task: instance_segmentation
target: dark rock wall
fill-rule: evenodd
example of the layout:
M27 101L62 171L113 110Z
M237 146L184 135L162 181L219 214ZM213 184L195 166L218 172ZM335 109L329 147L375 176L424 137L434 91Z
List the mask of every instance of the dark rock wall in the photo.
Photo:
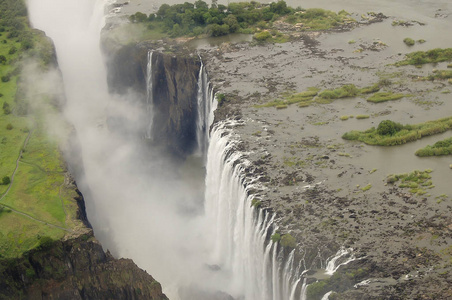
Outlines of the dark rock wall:
M182 157L190 154L196 146L197 94L198 90L197 83L200 65L198 58L187 55L181 55L167 54L155 51L152 57L153 81L154 118L152 134L154 142L166 148L169 152ZM113 51L103 50L110 53L106 54L107 59L108 83L110 93L124 95L138 96L138 100L145 110L147 85L146 80L147 75L148 51L152 49L152 45L127 45Z
M167 298L162 292L160 284L144 271L140 269L130 259L114 259L110 254L103 251L102 247L92 235L92 232L64 241L57 241L45 243L36 249L32 250L19 259L0 260L0 299L62 299L66 300L79 299L149 299L162 300Z

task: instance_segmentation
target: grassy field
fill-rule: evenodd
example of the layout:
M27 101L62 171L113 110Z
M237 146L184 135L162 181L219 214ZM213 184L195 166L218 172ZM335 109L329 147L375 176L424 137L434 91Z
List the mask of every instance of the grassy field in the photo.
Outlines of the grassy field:
M75 199L77 195L74 187L67 178L67 171L59 147L59 140L47 134L47 117L58 118L64 124L57 107L49 100L53 97L45 93L33 94L34 87L19 80L19 76L34 76L20 72L25 66L23 62L32 60L39 67L37 74L42 77L51 67L50 63L54 57L52 44L40 33L34 31L29 28L23 1L5 0L0 5L1 12L0 35L0 107L0 169L0 258L16 257L40 244L42 238L60 239L66 234L75 230L81 225L76 216L78 208Z

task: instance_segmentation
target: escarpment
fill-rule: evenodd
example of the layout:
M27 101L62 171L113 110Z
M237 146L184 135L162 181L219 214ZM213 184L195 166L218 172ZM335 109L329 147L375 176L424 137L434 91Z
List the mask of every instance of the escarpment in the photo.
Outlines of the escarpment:
M110 93L122 96L128 101L135 101L137 105L151 105L153 110L152 129L151 135L154 143L160 145L175 156L183 157L193 152L196 145L196 122L198 111L197 102L198 88L197 81L200 65L199 58L192 54L188 55L182 53L174 54L163 53L158 50L154 51L158 46L151 44L142 43L123 46L112 50L105 46L104 51L107 63L108 84Z
M0 299L63 299L67 300L76 299L168 299L162 292L160 284L144 271L140 269L129 259L116 259L108 252L104 252L99 242L94 237L91 230L86 233L63 241L56 241L46 240L37 248L30 251L18 259L5 259L0 261L0 271L2 280L0 282Z

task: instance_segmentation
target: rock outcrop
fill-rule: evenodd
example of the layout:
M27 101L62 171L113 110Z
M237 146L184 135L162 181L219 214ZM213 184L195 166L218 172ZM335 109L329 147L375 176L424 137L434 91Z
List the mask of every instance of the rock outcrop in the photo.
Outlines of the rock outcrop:
M5 259L0 261L0 299L62 299L67 300L86 299L168 299L163 293L160 284L144 271L140 269L129 259L114 259L109 252L104 252L101 245L93 236L91 230L89 232L67 240L59 241L44 240L39 247L28 252L21 259Z
M196 146L197 93L198 89L197 83L200 65L199 59L195 56L178 53L177 55L170 54L154 51L152 57L152 94L154 115L152 129L153 142L162 146L168 151L179 157L183 157L190 154ZM135 45L128 45L110 50L104 49L107 58L108 84L110 93L124 96L131 95L126 101L138 101L137 105L146 105L147 97L147 76L148 52L157 49L158 45L144 43Z

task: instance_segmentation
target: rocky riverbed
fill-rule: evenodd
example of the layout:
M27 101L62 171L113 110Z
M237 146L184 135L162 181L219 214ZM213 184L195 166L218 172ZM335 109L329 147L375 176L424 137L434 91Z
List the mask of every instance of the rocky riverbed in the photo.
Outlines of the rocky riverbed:
M415 150L450 136L449 132L401 146L389 147L369 146L359 142L344 141L341 137L346 131L367 129L387 119L409 125L450 116L452 105L450 93L451 85L444 81L419 81L419 77L430 75L433 68L445 69L448 63L425 66L421 68L392 66L396 62L403 59L405 53L419 48L407 49L400 40L400 45L386 44L384 38L392 35L391 18L381 18L376 26L386 26L387 32L381 32L380 39L370 36L354 41L352 37L360 35L374 25L362 25L353 31L300 34L285 44L225 43L214 45L207 43L197 49L206 62L210 76L218 94L225 95L216 115L217 119L234 118L240 121L234 129L241 143L238 150L244 152L251 163L248 175L259 178L264 188L256 193L260 200L260 207L276 213L281 233L289 233L297 239L299 256L313 263L306 268L313 269L325 268L325 261L341 248L351 248L357 259L339 270L342 284L332 284L335 278L319 289L318 297L334 288L337 299L447 299L452 296L450 287L452 231L450 180L450 156L421 159L414 155ZM385 90L407 94L403 99L381 103L368 103L365 96L341 99L325 104L315 103L306 108L294 104L283 107L258 107L287 95L307 91L310 86L323 90L337 88L347 84L355 84L359 89L382 81L386 81ZM434 187L421 195L387 182L387 175L430 169ZM313 273L310 283L321 277L321 272ZM368 115L366 119L355 118L359 115Z

